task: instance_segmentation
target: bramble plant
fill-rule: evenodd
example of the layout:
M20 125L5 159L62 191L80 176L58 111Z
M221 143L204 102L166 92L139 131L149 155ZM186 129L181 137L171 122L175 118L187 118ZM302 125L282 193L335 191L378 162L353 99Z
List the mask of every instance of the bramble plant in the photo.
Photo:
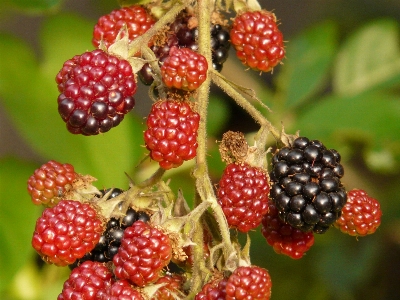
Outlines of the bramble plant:
M28 192L33 203L44 208L33 229L32 246L46 263L72 270L57 299L216 299L270 299L274 289L274 277L268 270L253 263L251 236L257 234L277 253L297 260L302 258L319 240L315 236L337 229L356 238L374 233L380 225L382 213L379 202L363 190L345 186L343 179L345 171L342 155L326 143L301 135L302 128L295 128L292 133L269 116L273 114L251 87L240 85L221 73L230 48L235 55L228 59L241 61L243 72L272 72L276 67L285 68L286 43L274 13L261 7L257 0L203 1L119 1L121 7L100 18L93 26L93 36L89 39L95 48L69 58L53 76L59 93L53 113L65 123L63 130L71 136L87 139L110 135L124 125L134 127L129 115L141 101L135 99L138 89L147 89L151 105L142 133L134 128L131 133L142 136L144 143L129 161L139 164L133 173L146 169L145 175L127 174L128 188L115 187L113 183L101 188L95 186L96 174L82 175L72 161L47 161L27 179ZM258 129L251 139L242 132L227 130L219 141L210 141L210 108L216 100L214 87L225 94L256 122ZM189 171L192 177L191 186L164 179L168 172ZM224 171L217 176L209 170L208 156L216 156ZM117 143L103 158L108 165L120 154ZM192 193L193 200L188 201L187 195ZM178 192L171 186L179 186ZM209 152L214 147L219 151Z

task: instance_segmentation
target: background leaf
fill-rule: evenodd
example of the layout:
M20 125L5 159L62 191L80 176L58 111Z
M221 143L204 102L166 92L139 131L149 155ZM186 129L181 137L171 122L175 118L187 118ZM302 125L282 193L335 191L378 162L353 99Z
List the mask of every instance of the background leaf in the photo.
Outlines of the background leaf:
M34 12L36 13L56 8L58 6L59 6L62 1L63 0L5 0L5 5L13 8L18 9L29 12Z
M30 247L32 235L35 225L36 220L40 213L41 208L32 204L26 190L26 182L34 170L34 166L14 159L2 159L0 162L0 225L0 264L1 268L0 277L0 291L4 289L12 279L17 272L33 254L32 248ZM30 231L25 229L30 227ZM19 255L14 255L16 251Z
M400 145L400 96L384 92L375 92L373 93L365 93L354 96L332 96L325 99L300 115L296 123L297 128L301 129L301 134L313 138L322 137L329 142L329 147L338 148L342 145L345 140L360 141L370 147L384 148L399 155ZM396 168L396 164L392 167Z
M326 81L328 77L328 72L333 60L337 47L337 26L332 22L327 21L311 28L287 43L286 51L287 51L283 66L277 78L278 87L283 94L284 100L287 107L299 105L308 99L319 90Z
M388 19L384 19L369 23L353 34L347 41L341 49L339 53L335 64L333 81L335 93L353 95L386 83L398 82L400 79L400 57L398 33L398 23L393 20Z

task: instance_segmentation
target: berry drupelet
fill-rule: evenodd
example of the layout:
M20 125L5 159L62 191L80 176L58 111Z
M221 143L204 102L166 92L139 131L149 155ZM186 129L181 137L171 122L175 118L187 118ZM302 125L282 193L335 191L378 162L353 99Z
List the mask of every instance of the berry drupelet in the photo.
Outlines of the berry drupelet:
M97 23L94 28L92 43L96 48L99 47L101 42L102 42L107 49L115 42L117 36L125 25L126 26L129 42L142 35L150 28L154 25L155 21L152 16L148 13L144 7L138 5L134 5L129 7L123 7L99 18ZM123 30L120 37L122 38L125 34Z
M282 34L279 30L276 23L276 18L274 14L264 10L259 11L249 11L239 14L234 20L230 32L230 39L233 46L235 48L237 57L246 65L255 70L266 72L271 70L284 58L285 53Z
M255 228L260 225L263 215L267 213L268 209L268 200L269 186L267 174L262 169L251 166L245 163L230 163L225 169L219 182L218 193L218 202L221 206L230 227L235 228L242 232L247 232Z
M294 259L300 259L311 247L314 243L314 236L313 232L304 232L285 223L278 217L278 211L274 204L270 203L268 213L263 218L261 231L268 244L271 245L276 253L286 255Z
M66 163L62 164L53 160L50 160L39 168L35 170L28 180L27 185L28 193L30 194L32 202L37 205L43 204L50 207L56 205L61 199L65 192L72 188L72 184L77 176L72 165Z
M192 110L189 102L185 102L174 100L160 100L154 104L147 118L147 128L144 134L144 140L147 148L150 152L150 157L159 163L160 167L167 169L175 168L181 165L184 161L192 159L196 156L197 142L197 132L199 125L200 115Z
M54 264L58 266L65 266L73 263L78 259L82 258L86 253L92 251L100 239L103 229L103 223L100 217L96 211L91 205L77 201L67 200L62 200L55 206L44 210L41 217L37 220L35 230L32 239L32 245L45 262Z
M347 200L346 192L340 180L344 173L343 167L340 163L341 157L339 153L333 149L328 149L318 140L310 140L305 137L299 137L293 141L292 147L284 147L275 153L272 160L272 170L270 174L270 178L273 184L271 187L270 197L278 210L281 220L290 225L303 231L313 231L316 233L323 233L339 218L341 211Z
M341 216L335 223L335 227L339 228L344 233L346 233L352 236L365 236L374 233L380 225L382 213L379 202L375 199L369 196L364 190L355 189L348 192L347 196L348 200L345 206L343 207Z
M113 127L118 126L123 119L125 114L132 110L135 104L135 100L133 97L136 91L136 79L131 66L128 61L118 58L98 49L75 56L71 59L65 62L62 68L57 75L56 80L60 94L58 98L58 111L61 117L66 124L69 131L74 134L95 135L109 131Z

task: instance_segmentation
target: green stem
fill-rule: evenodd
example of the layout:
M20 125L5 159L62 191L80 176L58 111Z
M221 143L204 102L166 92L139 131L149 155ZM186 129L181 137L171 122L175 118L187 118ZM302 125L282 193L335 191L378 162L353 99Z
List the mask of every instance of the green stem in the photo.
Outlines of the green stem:
M281 135L278 129L272 125L272 123L267 120L262 113L258 110L231 85L226 81L224 77L215 71L212 71L210 75L213 82L219 87L239 105L249 113L255 121L261 125L261 127L266 127L277 140L280 140Z
M148 46L145 46L141 48L141 52L144 58L144 59L148 60L151 67L154 75L153 77L155 86L157 87L158 92L161 99L165 99L166 95L164 87L161 80L161 72L157 57L156 57L154 53Z
M156 172L150 177L145 180L136 186L139 188L143 188L150 187L154 185L160 181L165 172L165 169L161 168L158 168Z

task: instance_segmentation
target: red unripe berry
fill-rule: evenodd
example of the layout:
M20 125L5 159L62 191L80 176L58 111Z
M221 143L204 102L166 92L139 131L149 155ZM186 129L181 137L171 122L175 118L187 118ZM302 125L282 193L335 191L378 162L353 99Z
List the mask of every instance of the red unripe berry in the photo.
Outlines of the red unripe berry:
M276 253L286 255L294 259L300 259L306 251L308 251L314 243L314 237L313 232L304 232L285 223L279 218L278 211L274 205L270 202L268 213L263 218L261 231L268 244L271 245Z
M119 280L115 282L114 282L107 292L98 300L144 300L140 292L132 287L127 280Z
M155 283L156 284L164 284L163 286L158 289L156 293L152 296L152 299L163 300L174 300L178 298L174 297L178 295L182 292L180 292L183 282L183 278L179 275L175 274L173 275L167 275L159 278Z
M285 56L282 33L278 29L276 22L276 18L274 14L264 10L259 11L248 11L240 14L234 19L230 33L231 42L236 51L237 57L241 60L243 64L248 66L253 69L265 72L272 70Z
M195 90L206 80L208 67L206 58L200 54L188 48L182 48L172 47L169 52L169 56L165 59L161 67L161 73L163 82L167 87L181 89L191 91Z
M199 125L200 118L199 114L193 111L189 103L180 101L170 100L161 100L153 104L153 105L147 120L147 128L144 134L144 140L147 148L150 152L150 157L159 163L160 167L167 169L175 168L181 165L184 161L192 159L196 156L197 142L197 132Z
M58 296L57 300L75 300L79 299L92 300L105 299L103 295L107 295L113 281L112 276L113 276L109 269L102 263L89 261L86 261L79 266L73 269L69 277L64 283L62 292Z
M224 278L224 279L212 281L204 285L201 291L195 296L194 300L225 300L226 298L226 289L227 279Z
M270 276L267 270L264 269L257 266L243 266L237 268L228 279L226 286L226 300L269 300L271 296L271 290L272 284Z
M66 163L62 164L53 160L51 160L44 164L39 168L35 170L28 180L28 187L27 185L28 192L31 196L32 202L37 205L43 204L49 206L53 206L57 204L66 191L68 191L72 186L72 184L76 177L76 174L72 165Z
M32 245L45 262L54 264L58 266L65 266L74 263L76 259L82 258L88 252L94 249L100 238L103 231L103 223L96 211L89 204L71 200L62 200L55 206L44 210L41 217L37 220L32 239Z
M69 131L74 134L93 135L109 131L112 127L116 127L123 119L125 114L132 110L135 104L135 100L133 97L136 91L136 78L132 68L128 61L109 54L99 49L77 55L65 62L62 68L56 76L56 80L60 94L58 98L58 111L61 117L66 124Z
M269 187L268 178L265 172L259 168L253 167L246 163L230 163L225 169L219 182L218 193L218 202L221 206L226 217L230 227L235 228L242 232L246 232L260 225L263 215L267 213L268 209L268 201Z
M341 217L336 221L335 226L343 232L353 236L363 236L374 233L380 225L382 213L379 201L371 197L363 190L355 189L348 192L347 197L348 198L347 202L343 208L341 213Z
M129 7L125 7L115 10L108 14L100 17L94 28L92 43L95 47L99 47L101 40L107 49L108 47L115 42L117 36L121 29L126 25L129 37L128 36L130 42L142 35L150 28L154 25L155 21L151 15L146 11L144 7L138 5L134 5ZM120 38L124 37L124 33L122 30Z
M137 221L130 227L126 228L117 253L113 258L113 262L115 266L115 275L121 279L126 279L138 286L142 287L154 282L161 276L161 270L170 262L172 255L172 247L171 242L167 234L160 230L148 224L141 221Z

